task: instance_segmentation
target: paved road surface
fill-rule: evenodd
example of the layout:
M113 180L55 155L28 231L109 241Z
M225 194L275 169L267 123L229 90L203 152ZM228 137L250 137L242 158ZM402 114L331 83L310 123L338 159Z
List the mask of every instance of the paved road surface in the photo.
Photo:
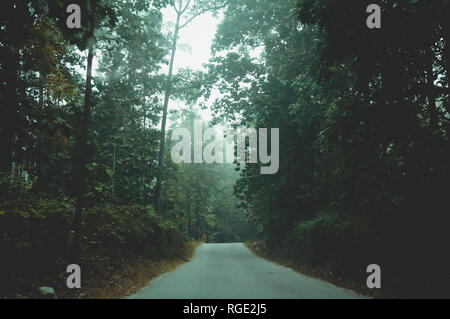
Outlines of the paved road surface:
M191 262L185 264L173 271L156 278L146 287L136 294L127 298L136 299L253 299L281 299L328 298L338 299L351 298L364 298L351 290L346 290L320 280L305 276L256 256L242 243L235 244L204 244L198 248Z

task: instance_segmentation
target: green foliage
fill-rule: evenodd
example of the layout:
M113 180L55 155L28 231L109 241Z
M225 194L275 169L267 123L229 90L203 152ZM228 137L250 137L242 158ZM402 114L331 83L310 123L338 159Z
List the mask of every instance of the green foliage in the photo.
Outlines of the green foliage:
M3 256L7 256L0 265L0 279L2 283L0 290L0 296L13 296L16 292L28 292L30 283L45 283L46 278L51 277L62 272L68 264L73 237L72 230L74 205L72 200L66 197L52 198L37 197L32 195L3 201L0 207L0 250ZM91 251L108 256L146 255L157 258L179 254L183 241L177 227L171 222L155 215L153 208L149 206L130 205L126 206L112 205L101 205L85 211L82 223L83 249L84 255Z
M205 234L208 242L240 242L248 240L256 236L258 232L257 228L249 222L248 217L243 210L238 207L237 198L233 196L233 185L238 177L231 164L183 164L172 166L166 173L165 179L167 180L164 193L164 203L165 211L175 213L171 219L177 220L185 238L201 240ZM194 137L194 121L200 119L196 109L190 108L173 113L174 127L183 127L189 130ZM202 128L207 129L206 122ZM192 146L191 154L195 153Z
M0 73L3 80L0 86L0 237L0 254L7 261L0 265L1 281L0 296L15 296L16 292L32 290L31 285L59 280L66 266L73 261L73 247L81 233L82 262L92 265L92 258L137 256L146 255L157 258L168 255L179 255L183 239L208 237L208 241L230 241L248 239L255 231L237 205L231 191L235 178L232 167L184 166L168 162L164 168L162 208L158 216L153 209L160 132L157 128L161 120L162 96L166 91L167 78L161 74L161 66L165 63L172 38L163 36L161 8L171 3L167 1L133 0L73 0L46 1L29 0L25 1L2 1L0 8ZM175 75L169 83L173 96L192 106L209 97L210 92L205 83L211 80L207 74L186 69ZM95 41L96 70L93 75L91 100L87 102L91 114L83 114L85 83L83 72L86 60L80 52L87 48L89 41ZM207 11L212 12L224 6L224 1L193 1L186 12L186 22ZM66 6L73 3L80 5L82 12L82 30L66 28ZM74 196L83 209L80 233L74 214ZM80 129L84 120L88 119L87 152L80 152L84 139ZM95 2L96 8L94 39L89 39L91 8ZM85 187L79 184L80 166L86 166ZM190 121L195 114L188 114Z
M142 253L145 252L152 252L159 255L171 255L174 249L180 249L182 246L181 238L175 224L162 218L157 216L151 206L130 205L124 206L107 205L94 208L86 213L85 222L86 226L90 229L90 241L106 249L113 250L133 251Z
M74 217L75 165L80 159L78 145L83 102L84 80L80 71L84 66L84 60L78 49L84 50L88 39L88 1L30 1L2 1L0 13L1 30L0 71L3 80L0 89L0 191L0 230L1 236L0 253L5 261L1 266L1 296L13 296L18 290L31 291L30 285L55 277L69 264L74 238ZM175 253L182 247L178 225L155 214L150 204L158 137L158 131L154 128L160 119L158 115L160 107L157 95L161 92L161 77L157 74L165 56L167 43L161 32L162 18L159 10L166 1L118 1L100 0L97 7L96 48L100 62L94 84L88 140L87 177L82 229L84 261L86 256L103 252L107 255L135 253L158 257ZM80 4L83 14L83 30L69 30L65 25L67 4ZM112 155L114 143L116 147L115 162Z
M280 128L280 170L275 176L261 176L257 165L241 166L241 176L234 189L241 206L263 227L266 238L281 253L297 261L364 284L364 268L375 261L387 269L383 285L403 296L424 296L426 287L433 286L433 295L444 295L449 278L443 275L450 264L441 251L450 244L448 233L442 225L448 225L449 218L442 208L447 206L445 191L449 186L449 105L448 80L449 68L448 1L422 1L414 3L407 1L382 1L383 19L381 30L369 30L366 26L366 8L370 1L241 1L231 1L215 40L215 55L210 64L211 83L223 93L213 106L218 121L227 120L241 126ZM261 60L248 58L255 49L263 52ZM411 277L416 278L414 288L408 282ZM425 28L419 21L427 21Z
M65 28L65 6L75 2L87 13L90 0L68 1L13 0L0 3L0 225L2 265L2 295L21 288L21 279L38 281L56 270L68 256L73 238L73 196L77 189L74 163L87 162L83 225L84 252L95 249L118 253L127 252L161 255L180 248L181 239L208 237L209 241L243 241L259 233L247 220L257 223L277 251L299 262L364 284L365 267L375 261L387 269L382 283L402 296L443 295L450 280L446 274L450 261L446 256L450 243L447 227L450 218L446 211L450 172L449 20L449 1L379 1L383 11L381 31L366 28L366 7L371 1L263 0L192 1L102 0L97 2L95 39L88 39L90 26L85 18L82 31ZM214 91L221 94L212 107L216 122L233 127L280 128L280 169L276 175L261 175L257 164L238 165L239 179L230 165L176 165L168 160L163 166L161 196L157 216L151 206L157 196L158 156L161 148L159 127L164 94L184 102L190 108L172 113L172 124L192 129L197 107L201 108ZM168 77L160 73L174 39L163 36L161 8L168 4L183 16L180 27L204 13L227 7L212 48L214 54L205 73L186 69ZM99 67L94 75L86 158L81 160L79 127L82 120L84 59L77 49L85 49L88 41L95 41ZM412 287L409 279L416 278Z

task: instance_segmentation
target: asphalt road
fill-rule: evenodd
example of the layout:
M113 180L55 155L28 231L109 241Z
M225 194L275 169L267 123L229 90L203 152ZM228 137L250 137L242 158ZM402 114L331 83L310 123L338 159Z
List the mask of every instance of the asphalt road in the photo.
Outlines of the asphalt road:
M136 294L128 297L132 299L308 299L312 298L331 299L365 298L352 291L340 288L326 282L299 274L288 268L278 265L256 256L242 243L234 244L204 244L198 248L191 262L185 264L173 271L154 279L151 283Z

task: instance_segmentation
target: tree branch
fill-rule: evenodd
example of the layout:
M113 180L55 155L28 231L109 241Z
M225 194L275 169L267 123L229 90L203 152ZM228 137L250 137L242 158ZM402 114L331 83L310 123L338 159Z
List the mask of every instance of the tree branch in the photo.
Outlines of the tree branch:
M178 15L180 14L179 10L178 10L176 5L174 1L175 0L170 0L169 4L171 5L177 14Z
M195 14L184 23L180 26L180 29L184 28L186 26L194 20L194 19L203 14L210 11L213 11L225 8L226 6L226 4L225 4L223 5L222 5L214 7L206 8L200 11Z
M180 11L182 15L183 13L184 15L184 13L188 8L190 4L191 0L188 0L186 6ZM180 8L181 10L181 7Z

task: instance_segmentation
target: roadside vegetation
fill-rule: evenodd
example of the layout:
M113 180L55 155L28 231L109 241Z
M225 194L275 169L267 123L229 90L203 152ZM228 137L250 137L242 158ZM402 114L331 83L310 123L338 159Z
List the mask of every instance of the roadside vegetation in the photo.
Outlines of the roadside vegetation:
M172 269L190 259L196 247L201 242L185 242L175 224L156 215L151 206L131 205L126 206L107 204L86 210L83 220L82 279L82 289L71 290L66 287L66 268L71 263L73 236L72 226L74 206L69 198L52 198L26 197L22 195L20 201L4 202L0 226L2 246L2 252L8 256L0 265L2 283L0 293L7 298L22 298L39 297L38 288L42 286L49 286L54 289L58 298L119 298L135 291L149 282L151 278Z
M20 298L39 297L38 287L52 287L59 298L73 298L121 297L148 282L150 278L187 260L192 251L192 242L204 238L210 241L238 241L250 239L256 232L236 205L237 199L232 196L232 187L238 175L232 167L183 166L167 161L158 177L162 113L166 92L173 88L173 98L186 104L186 110L170 110L171 125L182 125L181 120L198 117L196 103L200 95L197 89L198 74L194 71L180 71L169 79L162 69L168 62L174 36L163 23L162 8L169 6L178 8L179 2L142 0L18 1L1 1L0 8L0 78L0 239L0 298ZM69 291L66 286L66 266L79 263L82 273L82 290ZM79 4L83 13L82 29L67 29L66 24L66 7L73 3ZM197 1L196 6L187 8L189 14L208 5L209 1ZM155 209L157 179L161 181L159 208ZM95 71L90 57L95 54Z
M448 203L448 190L450 186L450 99L449 84L450 40L449 29L450 1L376 1L382 8L382 29L369 29L366 24L368 1L337 1L293 0L283 1L232 1L218 30L214 47L216 55L209 65L212 81L224 94L213 106L218 118L242 127L280 128L280 169L276 175L261 175L259 165L244 165L234 191L245 210L262 228L267 251L311 270L317 269L335 279L357 283L362 290L366 285L367 265L379 264L382 272L382 294L401 297L448 297L450 257L446 252L450 246Z
M365 291L368 264L379 264L382 270L382 289L377 294L390 297L449 297L450 277L448 191L450 187L450 70L450 2L446 0L382 0L382 29L368 29L366 22L368 1L312 0L9 0L0 2L0 271L0 298L31 297L39 286L53 286L60 297L72 297L65 288L67 264L80 264L87 291L74 292L74 297L117 297L128 293L153 276L176 265L190 253L190 241L225 242L245 241L261 236L264 242L264 253L333 281L354 284L357 290ZM191 128L206 107L214 114L211 123L233 128L280 128L280 168L275 175L261 175L261 164L175 164L171 159L170 133L177 127ZM212 57L202 70L175 69L178 49L189 46L178 42L178 31L205 12L222 18L211 49ZM77 2L85 15L81 29L66 28L66 7ZM163 8L171 8L183 22L163 24Z

